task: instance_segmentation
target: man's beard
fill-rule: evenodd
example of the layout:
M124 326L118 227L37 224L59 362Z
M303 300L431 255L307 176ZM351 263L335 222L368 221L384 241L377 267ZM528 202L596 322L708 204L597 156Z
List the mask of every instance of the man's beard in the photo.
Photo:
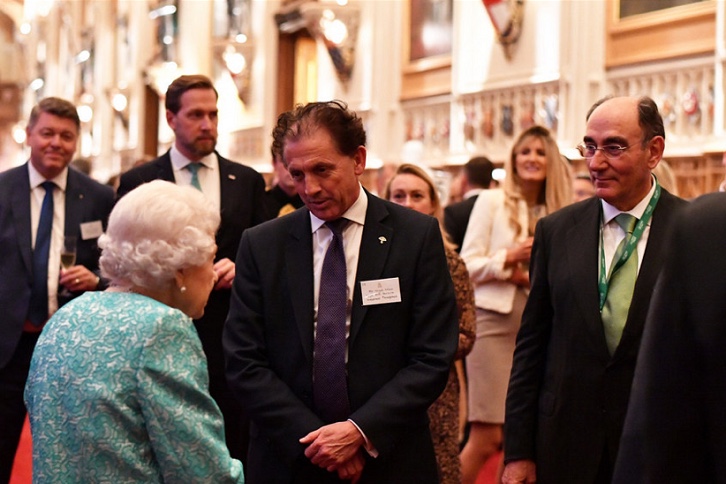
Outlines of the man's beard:
M213 153L216 146L216 140L205 139L194 142L191 147L194 153L201 158Z

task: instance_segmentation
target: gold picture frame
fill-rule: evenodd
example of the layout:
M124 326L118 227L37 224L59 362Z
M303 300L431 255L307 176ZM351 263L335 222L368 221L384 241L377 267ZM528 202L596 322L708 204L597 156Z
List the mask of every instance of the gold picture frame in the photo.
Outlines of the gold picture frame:
M401 98L405 100L449 93L451 92L451 60L453 37L453 0L405 0L405 8L404 17L403 73ZM425 25L434 26L442 35L437 36L433 41L427 41L423 38Z
M614 0L607 3L606 67L615 67L638 63L707 53L715 51L716 0L689 0L686 4L665 8L650 9L627 16L621 16L621 4L629 0Z

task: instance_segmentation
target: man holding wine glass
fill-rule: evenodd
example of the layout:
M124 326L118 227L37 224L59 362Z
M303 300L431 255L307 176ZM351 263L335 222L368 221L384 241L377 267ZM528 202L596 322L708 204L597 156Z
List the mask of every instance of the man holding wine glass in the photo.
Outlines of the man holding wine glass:
M76 245L77 237L73 234L64 236L60 254L61 272L61 276L66 275L66 272L75 265L76 257ZM59 294L68 297L73 295L65 285ZM75 278L72 280L74 284L81 284L81 278ZM98 286L100 282L100 276L96 276L96 285Z
M99 289L98 263L99 253L96 240L102 234L114 201L113 190L68 167L76 150L80 129L80 122L75 106L66 100L51 97L43 99L31 111L26 131L30 155L29 162L0 174L0 326L0 449L0 484L8 482L26 412L23 400L23 392L35 343L47 319L61 306L84 291ZM69 239L70 247L64 248L64 236L75 237L75 242Z

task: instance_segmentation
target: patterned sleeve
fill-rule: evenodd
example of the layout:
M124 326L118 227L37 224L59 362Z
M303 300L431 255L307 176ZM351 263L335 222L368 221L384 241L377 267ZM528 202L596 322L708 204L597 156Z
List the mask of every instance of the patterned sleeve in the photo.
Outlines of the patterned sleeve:
M241 462L231 458L225 444L223 422L220 411L208 392L208 376L206 360L199 340L190 321L173 314L163 317L154 327L153 334L148 336L141 354L137 376L138 381L139 401L151 443L165 482L206 483L243 483L244 479Z
M459 341L456 354L454 359L462 359L472 350L475 340L476 319L475 311L474 290L466 266L462 258L453 250L447 249L446 253L448 266L454 286L457 302L457 310L459 321Z

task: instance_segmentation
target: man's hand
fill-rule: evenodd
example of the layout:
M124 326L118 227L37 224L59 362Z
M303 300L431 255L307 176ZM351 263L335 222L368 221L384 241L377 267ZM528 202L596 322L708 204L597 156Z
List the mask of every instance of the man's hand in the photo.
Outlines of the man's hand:
M507 463L503 471L502 482L504 484L534 484L536 481L536 466L534 461L529 460L518 460Z
M59 284L74 292L83 291L89 291L94 290L98 287L100 280L98 276L82 265L74 265L67 269L62 269L60 273Z
M214 264L214 270L218 278L217 282L214 287L214 290L227 289L231 289L235 274L235 264L229 258L222 258Z
M331 472L336 471L345 463L353 458L364 443L363 437L358 429L349 420L324 426L308 434L299 440L303 444L309 444L305 451L305 455L314 464Z
M357 451L351 459L345 462L337 468L338 477L342 480L348 480L352 481L352 484L356 484L362 476L362 472L365 465L365 458L362 450Z

